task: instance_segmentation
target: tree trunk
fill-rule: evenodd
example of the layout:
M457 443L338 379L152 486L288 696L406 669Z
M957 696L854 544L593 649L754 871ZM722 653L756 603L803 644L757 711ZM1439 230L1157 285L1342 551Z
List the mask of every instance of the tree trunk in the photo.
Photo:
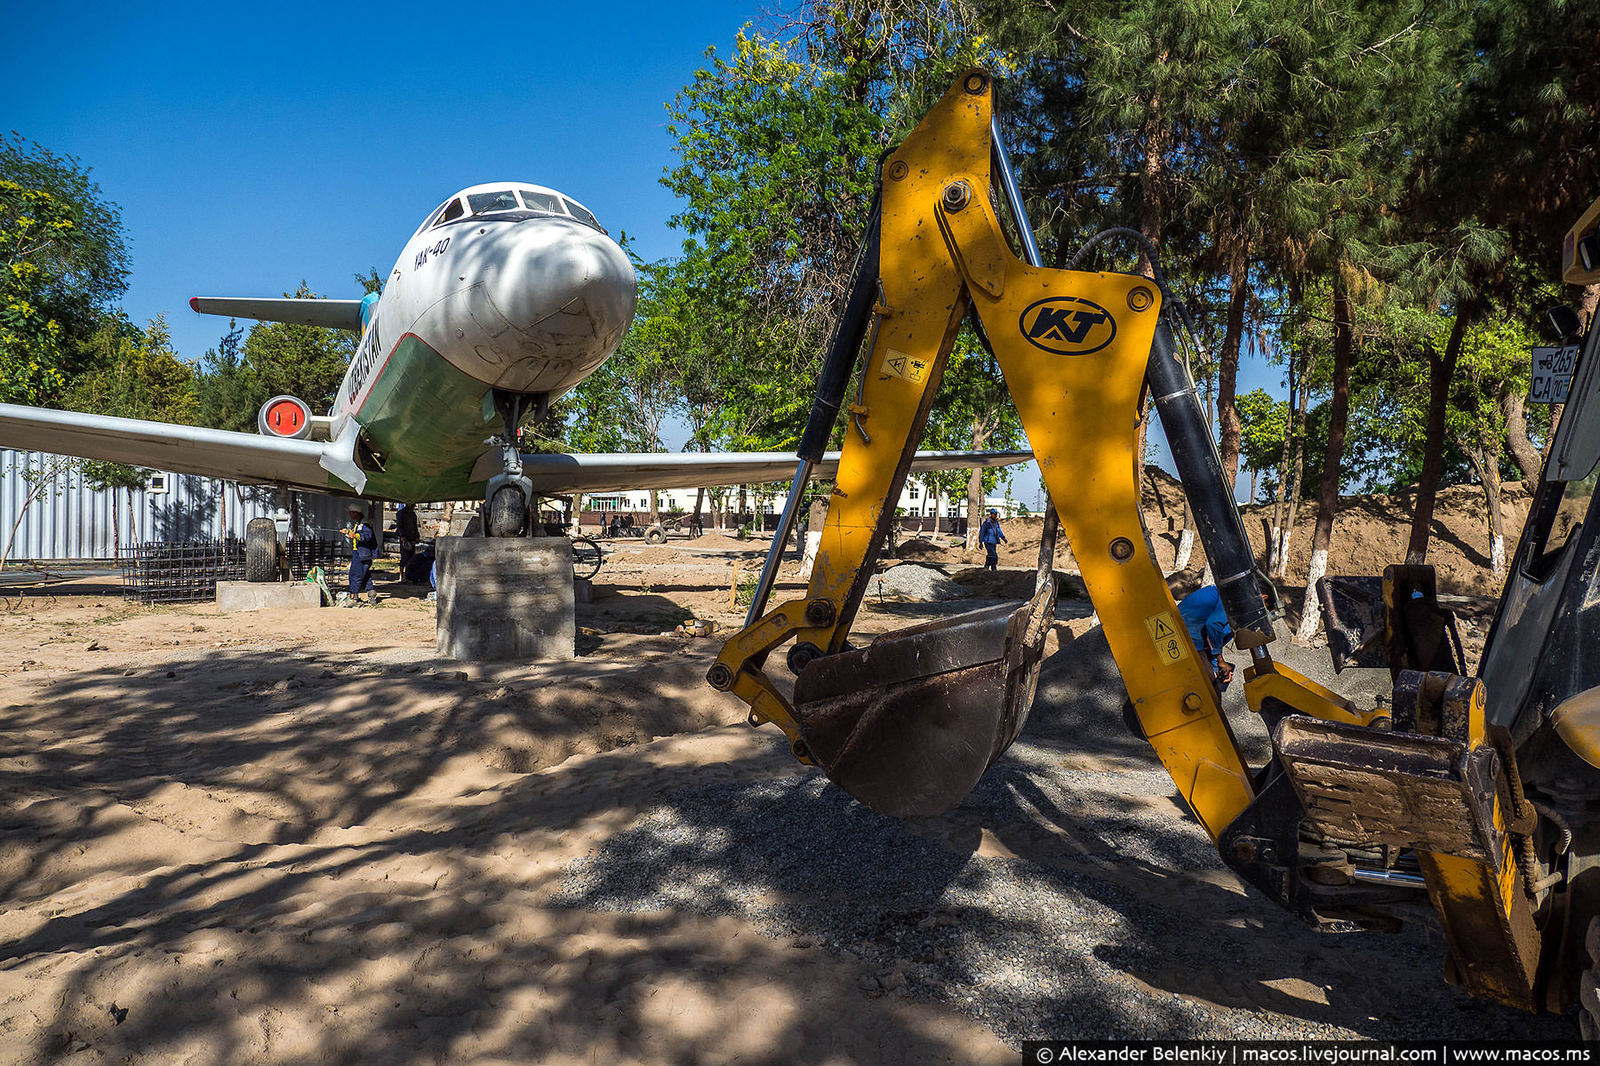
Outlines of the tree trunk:
M1325 574L1334 517L1338 505L1349 402L1349 368L1353 338L1351 305L1341 275L1336 272L1333 299L1334 330L1332 398L1327 442L1320 488L1318 512L1297 640L1308 643L1320 626L1320 617L1315 590L1316 583Z
M1166 127L1163 121L1161 101L1158 93L1152 98L1141 134L1144 148L1140 179L1140 229L1143 234L1159 252L1162 234L1163 202L1161 185L1164 171L1164 150ZM1148 278L1154 278L1153 266L1147 254L1141 249L1137 272ZM1167 55L1163 53L1156 62L1163 63Z
M1250 472L1250 488L1249 499L1245 502L1250 503L1255 503L1257 487L1257 471L1252 468Z
M1219 358L1219 380L1217 400L1217 417L1219 433L1219 449L1223 473L1231 497L1234 493L1239 465L1241 422L1236 405L1236 385L1242 342L1245 303L1248 295L1248 261L1242 249L1235 256L1231 272L1230 299L1225 334Z
M1471 304L1458 307L1452 330L1442 357L1428 343L1429 392L1423 467L1414 502L1414 511L1407 549L1407 565L1425 564L1434 511L1435 497L1442 472L1449 390L1453 379L1463 338L1473 313Z
M1487 520L1490 543L1490 568L1497 581L1503 577L1505 566L1505 545L1504 528L1501 512L1501 481L1498 457L1499 443L1498 436L1485 432L1474 445L1461 440L1457 442L1467 456L1485 492L1487 509Z
M1281 512L1275 507L1275 513L1269 574L1281 577L1287 573L1289 542L1298 517L1304 469L1304 431L1308 411L1310 358L1306 355L1297 365L1291 351L1290 384L1291 391L1289 416L1284 449L1283 473L1279 496Z
M1182 525L1176 550L1173 568L1173 572L1180 572L1187 568L1191 557L1194 540L1194 532L1191 522L1191 517L1187 494L1183 498Z
M111 505L110 510L113 529L113 547L114 557L121 558L120 545L120 534L118 512L119 497L120 490L117 486L113 486L111 490Z
M966 533L966 550L975 551L978 547L978 534L983 515L984 496L983 487L983 469L975 467L969 473L967 489L967 511L968 527ZM980 417L973 421L971 450L981 451L986 447L992 431L987 421Z
M703 528L700 517L706 494L704 487L699 487L697 491L693 513L694 517L691 522L691 528Z
M649 491L649 522L652 526L658 524L660 520L659 515L659 491L654 488Z
M1564 411L1564 404L1550 404L1550 426L1541 456L1541 464L1548 461L1553 447L1553 443Z
M1299 382L1296 353L1292 346L1288 352L1288 369L1287 373L1289 392L1285 433L1279 464L1279 481L1273 505L1268 536L1266 568L1270 576L1280 575L1283 552L1282 532L1289 506L1290 471L1295 435L1295 418Z
M574 535L582 536L582 528L581 523L582 509L585 493L576 491L571 497L570 512L570 518Z
M1499 406L1505 420L1507 445L1516 463L1524 485L1530 488L1537 483L1541 473L1542 459L1539 450L1533 445L1528 433L1525 409L1526 397L1521 391L1512 391L1501 396Z

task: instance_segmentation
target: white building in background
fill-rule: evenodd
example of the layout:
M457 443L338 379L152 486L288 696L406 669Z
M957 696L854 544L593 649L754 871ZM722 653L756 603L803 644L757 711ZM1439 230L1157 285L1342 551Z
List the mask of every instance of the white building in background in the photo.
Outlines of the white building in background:
M960 517L965 515L966 498L964 493L954 499L940 495L916 477L908 477L897 506L900 514L905 518ZM583 506L586 511L648 513L650 506L649 491L629 490L584 496ZM697 490L659 490L659 507L662 514L690 513L695 505ZM1005 518L1020 514L1018 501L995 496L985 498L985 509L994 508ZM764 514L777 514L785 502L782 495L758 501L753 495L747 495L747 506ZM724 498L724 504L730 508L737 506L737 488L730 488ZM711 498L708 490L702 514L710 514Z
M118 547L151 542L187 542L243 538L250 519L271 515L276 507L276 490L184 474L155 472L146 488L116 491L91 489L74 459L34 452L0 449L0 552L10 560L102 560L115 558ZM347 500L327 495L295 493L300 535L330 536L347 522Z

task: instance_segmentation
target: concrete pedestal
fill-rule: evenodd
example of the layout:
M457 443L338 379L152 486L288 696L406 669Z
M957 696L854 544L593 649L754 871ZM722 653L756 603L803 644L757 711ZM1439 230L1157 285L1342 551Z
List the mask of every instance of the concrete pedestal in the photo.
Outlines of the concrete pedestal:
M517 538L445 537L437 538L437 651L460 661L534 660L571 659L575 654L574 585L571 541L567 538Z
M231 581L218 581L216 588L216 606L222 612L237 612L268 609L318 608L322 605L321 591L315 584L296 583Z

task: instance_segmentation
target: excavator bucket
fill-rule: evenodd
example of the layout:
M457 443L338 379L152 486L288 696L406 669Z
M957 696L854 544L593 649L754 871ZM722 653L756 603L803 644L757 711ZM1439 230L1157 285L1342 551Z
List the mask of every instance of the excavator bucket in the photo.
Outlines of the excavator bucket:
M814 660L801 671L795 687L795 715L812 761L846 792L881 813L901 818L942 813L959 803L1020 732L1034 699L1045 641L1054 618L1056 588L1053 575L1045 573L1032 599L1019 607L999 605L882 636L866 647Z

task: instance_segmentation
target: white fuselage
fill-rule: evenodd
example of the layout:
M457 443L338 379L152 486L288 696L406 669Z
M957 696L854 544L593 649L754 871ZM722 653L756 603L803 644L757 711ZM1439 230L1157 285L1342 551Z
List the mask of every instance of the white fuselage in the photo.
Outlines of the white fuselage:
M331 412L334 417L358 412L405 336L413 336L456 369L489 387L517 394L556 397L570 390L602 364L626 333L636 308L637 282L631 261L584 208L551 189L504 181L475 186L458 193L431 214L406 245L385 282L380 298L367 312L361 341Z

